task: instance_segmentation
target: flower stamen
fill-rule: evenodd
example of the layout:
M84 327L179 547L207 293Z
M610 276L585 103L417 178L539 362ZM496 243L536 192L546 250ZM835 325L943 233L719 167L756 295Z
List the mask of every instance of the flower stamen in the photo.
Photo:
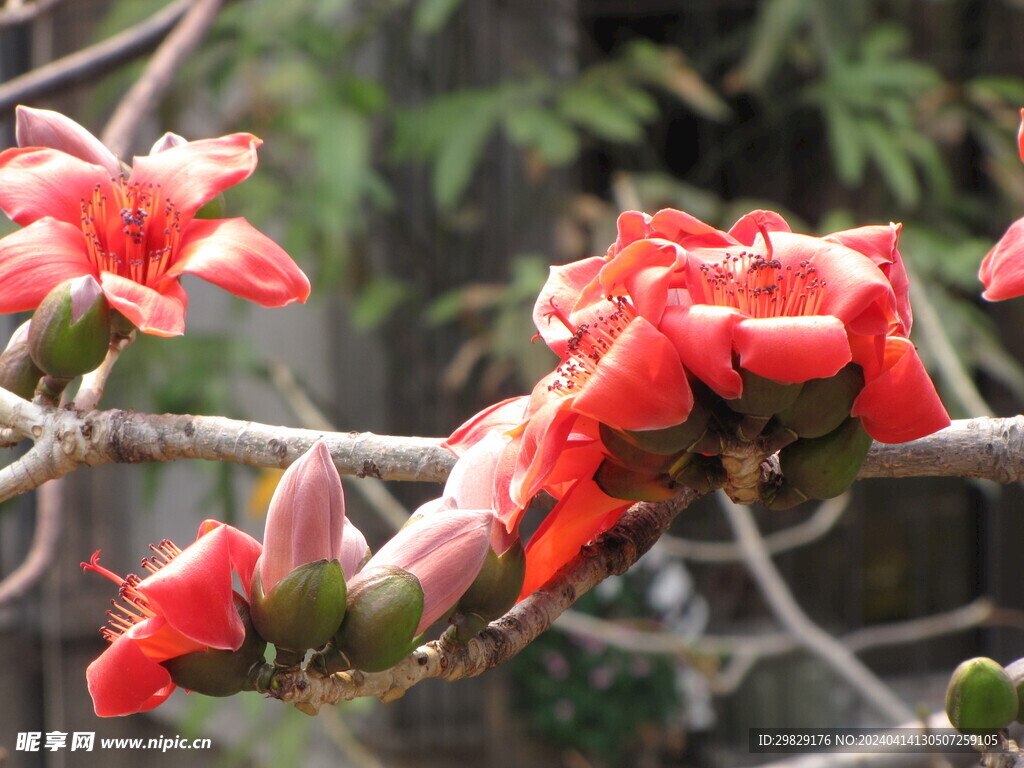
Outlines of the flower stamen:
M817 314L827 282L817 276L817 270L810 260L801 261L798 265L784 265L778 259L744 251L738 254L727 254L722 261L701 264L699 268L706 304L732 307L749 316L759 318L808 316Z
M606 315L599 312L591 323L582 323L574 330L560 314L555 315L574 333L567 343L566 356L557 368L558 375L548 386L548 390L565 396L578 392L594 372L603 357L614 344L616 339L638 314L626 297L605 297L615 309Z

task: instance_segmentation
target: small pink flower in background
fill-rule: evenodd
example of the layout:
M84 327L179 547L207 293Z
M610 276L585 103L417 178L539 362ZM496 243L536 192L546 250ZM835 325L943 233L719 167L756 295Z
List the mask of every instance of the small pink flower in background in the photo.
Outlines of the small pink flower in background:
M986 286L982 296L989 301L1000 301L1024 295L1024 217L1013 223L1002 237L984 258L979 271L979 279ZM1024 108L1021 112L1022 121L1018 133L1018 152L1024 162Z
M193 218L200 207L226 189L246 179L255 170L260 140L246 132L189 143L170 133L155 144L151 155L136 157L127 178L119 161L91 134L69 118L54 112L18 107L18 147L0 152L0 209L23 228L0 240L0 313L34 309L51 288L66 279L88 274L98 280L110 303L143 332L165 337L183 334L188 297L178 281L183 274L194 274L240 297L268 307L277 307L308 298L310 282L285 251L243 219L200 220Z

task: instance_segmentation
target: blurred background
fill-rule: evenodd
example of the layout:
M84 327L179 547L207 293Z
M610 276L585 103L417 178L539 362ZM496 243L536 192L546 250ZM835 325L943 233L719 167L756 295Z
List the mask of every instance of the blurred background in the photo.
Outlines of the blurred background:
M1018 0L630 0L236 0L228 2L133 140L140 155L166 130L196 139L247 130L264 139L257 173L225 196L229 216L244 216L287 248L314 282L310 303L275 311L251 307L193 279L187 336L177 339L142 338L122 357L102 405L143 411L214 414L274 424L442 437L487 403L526 392L556 361L542 344L532 344L531 307L549 266L606 251L620 210L677 207L723 229L754 207L782 211L794 230L820 234L864 224L903 222L901 249L914 281L915 339L953 418L1020 413L1024 396L1022 302L988 305L980 300L977 267L991 245L1024 210L1024 170L1015 141L1024 99L1024 4ZM626 576L609 579L518 658L480 678L451 684L428 681L386 707L368 699L324 710L316 719L250 693L223 701L177 693L158 711L112 721L93 716L83 669L97 653L111 585L77 567L97 548L115 572L134 571L148 544L169 537L184 546L207 516L229 521L260 535L274 475L231 465L197 463L88 469L68 477L62 548L42 586L0 612L0 763L14 767L155 765L242 766L700 766L759 765L773 757L748 753L748 728L874 725L884 719L778 623L734 547L719 499L706 498L679 517L670 536ZM967 656L990 655L1005 664L1024 654L1024 603L1018 542L1024 539L1024 511L1019 488L952 480L860 481L847 499L780 512L753 511L778 552L774 562L809 618L848 645L916 711L941 710L948 673ZM98 134L159 40L37 85L24 75L119 34L139 37L147 20L190 3L147 0L10 0L0 7L0 147L13 146L13 105L58 108ZM14 752L17 732L94 731L97 736L210 736L211 751ZM18 567L32 539L33 500L19 497L0 506L0 576ZM394 504L354 480L347 485L350 513L374 544L385 540L395 520ZM438 494L437 487L388 485L404 510Z

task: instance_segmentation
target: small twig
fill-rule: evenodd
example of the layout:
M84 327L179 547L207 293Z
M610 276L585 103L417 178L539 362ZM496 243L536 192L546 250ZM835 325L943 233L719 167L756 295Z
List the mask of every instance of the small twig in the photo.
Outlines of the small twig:
M93 45L0 84L0 112L4 112L18 104L27 102L56 91L102 75L129 60L147 52L166 35L191 4L191 0L177 0L144 21L100 43Z
M850 501L850 493L845 493L837 497L821 502L811 517L800 523L763 537L768 552L773 555L809 544L819 539L829 532L841 518ZM673 556L697 562L712 563L736 562L744 558L735 541L697 541L667 534L656 545L658 550Z
M135 339L136 332L132 331L129 336L115 336L111 339L111 343L106 356L99 368L83 377L81 385L72 404L74 408L83 412L93 411L98 405L104 393L107 380L121 354Z
M17 4L10 7L0 8L0 29L11 26L31 21L56 7L64 0L37 0L31 3Z
M31 546L25 559L19 566L0 582L0 608L26 595L39 581L52 565L56 557L56 552L63 526L63 497L61 480L54 480L40 486L36 494L36 523Z
M721 504L744 556L745 563L772 611L789 632L851 685L879 712L895 723L913 719L913 712L895 696L889 688L842 644L811 621L798 604L770 558L750 510L740 505Z
M172 83L174 74L198 45L214 22L225 0L194 0L192 6L159 47L147 65L145 71L122 98L103 131L102 140L117 157L126 156L142 119L154 109L162 96Z

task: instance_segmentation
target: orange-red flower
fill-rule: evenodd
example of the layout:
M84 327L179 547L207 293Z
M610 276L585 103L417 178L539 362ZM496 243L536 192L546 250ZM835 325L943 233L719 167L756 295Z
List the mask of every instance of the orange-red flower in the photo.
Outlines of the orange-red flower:
M159 662L209 648L238 650L245 638L245 627L235 607L232 574L236 572L246 593L262 546L247 533L210 519L202 524L196 541L182 551L168 541L152 548L156 556L143 561L143 567L151 573L144 578L132 575L123 578L100 566L98 551L82 568L100 573L119 585L121 604L114 600L109 625L100 631L111 644L87 669L88 686L97 716L115 716L147 711L161 704L175 688L168 671Z
M66 279L89 274L98 280L111 305L144 332L168 337L183 334L187 297L178 280L184 274L194 274L238 296L271 308L307 299L311 287L305 275L280 247L241 218L213 220L195 219L197 210L224 190L246 179L255 170L260 139L245 133L186 143L161 140L149 156L137 157L126 179L117 160L87 131L60 114L19 108L19 141L48 141L48 146L23 146L0 152L0 209L23 228L0 240L0 313L34 309L51 288Z
M979 278L986 288L982 296L991 301L999 301L1024 295L1024 217L1013 223L1006 232L986 256L980 267ZM1018 148L1020 157L1024 162L1024 108L1021 112L1022 122L1018 132Z

